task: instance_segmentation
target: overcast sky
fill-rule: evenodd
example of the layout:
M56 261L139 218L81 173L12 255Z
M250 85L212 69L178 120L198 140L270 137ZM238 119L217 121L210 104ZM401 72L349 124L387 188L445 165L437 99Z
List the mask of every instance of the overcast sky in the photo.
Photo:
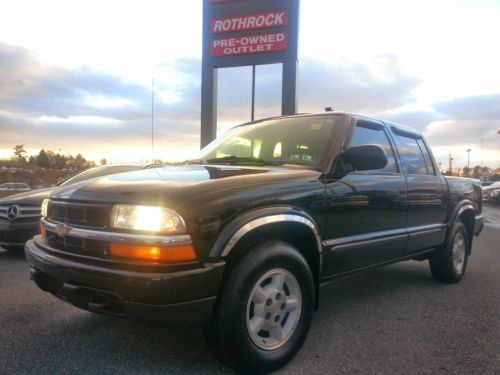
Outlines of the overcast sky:
M15 144L24 144L29 153L44 148L71 154L81 153L95 160L102 158L115 162L139 161L154 158L173 161L193 157L199 148L202 0L117 1L18 0L2 2L0 28L0 157L9 157ZM439 161L447 165L450 150L457 166L463 167L467 162L466 149L471 149L471 166L479 164L500 167L500 53L498 42L500 35L500 0L341 1L327 0L302 0L301 5L299 53L299 112L318 112L331 105L335 110L376 116L418 128L427 136ZM222 69L219 74L219 133L250 118L251 68ZM257 67L257 118L280 114L281 81L279 65ZM155 79L155 148L151 153L151 78Z

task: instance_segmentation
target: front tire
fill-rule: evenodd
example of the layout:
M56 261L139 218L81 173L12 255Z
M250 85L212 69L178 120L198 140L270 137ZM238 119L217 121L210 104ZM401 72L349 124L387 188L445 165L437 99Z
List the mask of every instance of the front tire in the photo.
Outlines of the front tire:
M458 220L454 225L450 236L447 242L443 245L431 256L429 260L431 272L434 278L439 281L445 283L456 283L460 281L464 275L466 270L467 262L471 244L468 233L463 223Z
M304 257L292 246L284 242L268 241L254 247L234 265L226 281L215 310L211 325L207 333L209 342L216 356L226 364L237 371L249 373L263 373L275 370L286 364L298 351L306 338L311 322L314 309L315 293L312 273Z

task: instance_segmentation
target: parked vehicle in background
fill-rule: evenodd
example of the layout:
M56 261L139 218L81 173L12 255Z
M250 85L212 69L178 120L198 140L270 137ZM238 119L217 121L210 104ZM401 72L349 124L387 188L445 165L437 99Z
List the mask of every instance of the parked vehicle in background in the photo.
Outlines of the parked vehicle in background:
M39 232L39 228L40 212L42 201L50 195L56 189L91 179L108 175L147 168L153 166L150 164L141 165L131 164L123 164L118 165L109 165L93 167L78 173L65 180L61 181L54 187L35 190L29 192L9 196L0 200L0 246L8 250L22 250L26 242ZM28 185L24 184L13 184L16 185Z
M495 203L500 203L500 181L497 181L487 186L482 188L484 201Z
M2 183L4 184L0 184L0 198L15 194L17 194L21 192L30 191L31 189L29 185L24 183Z
M199 317L208 325L206 337L215 354L230 367L249 373L269 372L283 366L297 353L305 339L320 298L319 286L334 279L379 266L410 259L428 260L432 274L440 282L457 284L464 276L474 237L483 227L481 188L474 179L446 178L440 174L428 144L418 131L403 126L360 116L340 113L300 115L263 120L235 127L205 147L191 165L132 172L96 179L80 186L71 186L57 190L42 205L41 234L28 242L25 249L33 279L41 289L88 311L126 317L151 309L173 321L184 322Z

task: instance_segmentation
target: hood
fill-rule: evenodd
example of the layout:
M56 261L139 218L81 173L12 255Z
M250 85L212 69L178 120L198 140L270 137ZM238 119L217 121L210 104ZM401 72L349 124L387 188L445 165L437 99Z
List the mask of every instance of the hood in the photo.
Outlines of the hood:
M11 195L0 200L1 203L8 202L8 203L25 205L41 205L42 201L50 196L50 194L58 187L51 187L49 188L39 189L13 195Z
M60 188L52 194L52 199L56 199L102 203L123 203L153 205L163 205L168 204L172 208L188 201L203 201L204 197L209 198L212 193L226 191L229 195L232 190L251 190L263 185L275 185L299 178L319 177L319 172L308 170L274 169L257 167L225 166L188 165L190 166L166 167L136 171L111 175L69 186Z
M500 189L500 182L494 182L494 183L488 186L486 186L482 187L483 191L494 190Z

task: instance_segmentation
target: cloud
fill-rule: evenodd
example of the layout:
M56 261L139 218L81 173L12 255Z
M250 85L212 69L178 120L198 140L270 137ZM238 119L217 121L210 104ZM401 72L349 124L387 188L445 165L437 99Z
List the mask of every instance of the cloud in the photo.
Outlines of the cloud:
M0 43L0 88L0 101L9 98L18 98L31 91L36 87L38 77L43 74L43 68L38 62L35 54L24 48L11 46Z
M437 112L441 113L442 115L454 120L469 120L479 122L500 120L500 93L492 95L485 95L465 97L459 98L449 101L437 103L434 106Z
M439 118L438 114L432 111L397 111L395 112L383 113L378 115L381 119L400 124L406 125L416 129L422 132L424 132L431 123Z
M325 106L332 106L336 110L361 113L377 113L397 108L403 105L414 101L412 91L418 87L419 80L404 74L398 67L396 63L392 63L388 61L394 61L392 57L381 58L368 65L345 61L332 65L324 62L313 60L305 60L301 65L300 97L301 103L300 107L308 111L322 111Z
M471 162L475 165L480 165L482 159L484 164L494 167L500 167L500 135L496 134L500 127L500 94L493 95L482 95L457 98L432 104L432 111L404 111L380 114L381 118L414 127L423 132L430 142L438 159L442 160L446 164L450 151L454 157L458 166L466 165L466 155L465 150L472 149Z
M27 149L61 149L65 152L101 155L113 161L113 155L119 155L123 162L150 158L151 116L151 93L149 87L85 67L76 70L43 65L35 54L26 49L0 44L0 149L9 150L16 144L24 144ZM299 64L298 100L300 112L320 112L328 105L336 110L365 114L378 114L379 117L414 127L424 132L437 147L447 147L470 140L476 146L480 137L491 138L493 130L500 127L500 95L477 96L436 103L427 111L405 111L400 109L414 104L413 91L421 84L419 80L406 74L400 69L394 56L385 55L363 64L344 61L330 63L305 58ZM199 146L200 114L201 62L196 58L188 58L157 66L159 78L155 78L154 122L155 126L155 157L179 159L193 155ZM249 120L250 108L251 68L222 69L219 73L219 99L218 118L222 128ZM280 115L281 93L281 65L257 66L256 108L257 118Z
M118 119L134 116L138 116L149 107L150 92L144 87L124 80L120 78L97 72L85 67L77 70L72 70L51 66L44 66L34 53L22 48L9 46L0 43L0 85L2 89L0 93L0 104L3 109L15 115L26 117L52 116L59 117L86 116L90 115ZM98 106L92 104L93 97L121 102L123 106Z

